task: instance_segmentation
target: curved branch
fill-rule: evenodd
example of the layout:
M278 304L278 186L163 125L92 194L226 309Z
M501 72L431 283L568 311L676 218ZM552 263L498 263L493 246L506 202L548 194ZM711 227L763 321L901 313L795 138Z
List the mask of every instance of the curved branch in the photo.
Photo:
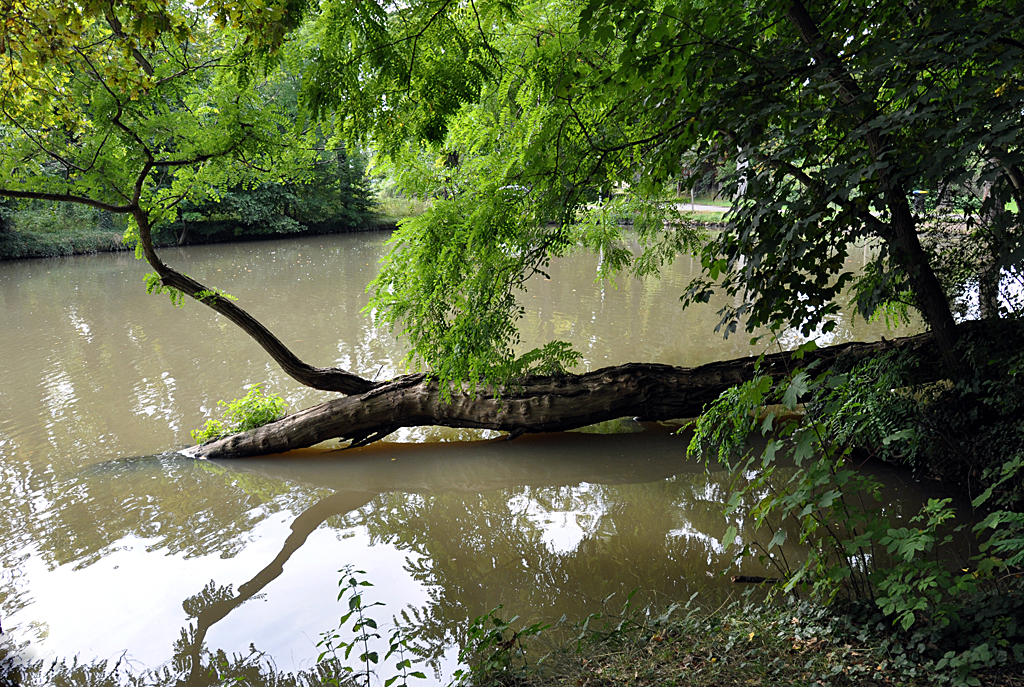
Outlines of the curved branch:
M341 369L316 367L302 361L271 332L250 314L230 300L219 295L196 280L169 267L162 261L153 247L151 228L147 212L136 207L131 213L139 228L140 243L147 261L157 273L163 285L177 290L206 305L238 326L267 352L290 377L311 388L348 394L363 394L382 385Z
M132 212L136 209L134 205L113 205L85 197L71 194L48 193L12 190L0 188L0 196L30 200L40 200L75 203L85 205L116 214L124 214Z

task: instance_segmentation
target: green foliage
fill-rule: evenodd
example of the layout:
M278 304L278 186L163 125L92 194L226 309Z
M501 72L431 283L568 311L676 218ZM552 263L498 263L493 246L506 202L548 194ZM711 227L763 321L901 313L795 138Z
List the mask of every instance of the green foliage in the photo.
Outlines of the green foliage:
M277 420L284 416L287 404L282 397L273 394L265 395L261 384L255 384L248 387L249 391L242 399L236 399L230 402L218 401L218 406L226 408L223 415L223 420L212 419L207 421L203 428L192 431L192 437L199 445L228 435L251 430Z
M498 52L492 42L501 32L501 21L512 16L514 4L504 0L485 0L466 5L436 0L425 0L408 4L323 2L309 31L310 69L303 75L304 99L313 112L334 117L349 139L371 135L379 147L390 152L404 146L406 141L442 142L450 119L463 103L477 98L486 79L499 71Z
M483 684L514 684L526 675L529 664L525 655L524 641L537 636L551 626L540 622L515 630L511 627L518 619L517 615L505 622L497 615L500 605L483 616L477 617L468 629L466 644L460 652L459 660L470 665L468 670L460 669L455 672L452 684L478 685Z
M204 198L238 184L300 179L314 158L317 130L297 124L294 110L280 96L285 73L268 63L261 79L238 79L239 57L267 44L268 36L248 36L238 31L274 25L272 42L278 49L282 36L281 4L272 2L251 17L235 3L163 5L157 10L125 3L107 11L95 6L68 5L53 9L31 1L18 6L19 19L9 17L18 27L46 25L51 35L45 40L13 30L5 34L6 57L0 64L5 91L2 109L6 124L0 131L0 195L51 200L126 214L141 211L155 225L174 222L184 201ZM288 23L302 16L293 6ZM209 22L209 11L216 9L217 22Z
M12 218L14 214L13 202L10 198L0 197L0 237L8 231L9 231L12 225Z
M1021 327L1020 320L989 321L979 327L966 327L960 341L960 349L969 371L960 381L920 384L918 370L927 370L935 362L912 355L880 356L844 371L859 382L845 387L842 393L865 408L863 422L849 425L842 437L852 442L864 456L875 456L911 467L920 475L964 486L966 493L976 500L975 507L1019 509L1024 478L1020 471L1021 447L1024 442L1024 394L1020 382L1022 356L1017 345Z
M156 237L177 243L217 238L310 232L325 233L366 229L375 221L377 206L366 173L366 163L361 155L350 155L341 147L321 153L319 159L311 162L311 168L297 173L297 179L284 181L261 181L259 176L241 181L228 188L213 189L205 198L193 198L182 203L177 222L163 226Z
M880 485L876 481L853 468L849 460L852 446L841 438L849 425L863 420L858 405L837 397L818 416L794 415L799 401L814 393L829 393L849 380L807 370L798 370L781 384L763 376L729 390L698 419L689 449L690 456L718 457L737 478L736 489L727 502L726 515L747 509L746 496L753 496L755 504L750 513L757 527L767 529L772 535L769 542L755 541L743 543L741 555L759 554L761 562L774 567L787 578L784 589L807 588L828 601L842 592L856 596L871 594L867 564L873 559L871 547L885 529L885 522L868 508ZM810 545L804 561L788 561L779 548L789 536L792 526L801 544ZM764 449L756 452L748 442L752 433L768 437ZM730 527L722 540L725 547L733 546L737 537L736 527ZM788 471L778 465L783 456L795 466ZM780 477L783 471L792 473L787 480ZM761 410L781 402L775 409ZM783 488L774 486L782 480Z
M913 293L904 282L891 272L883 273L876 261L867 264L861 274L856 277L850 289L851 294L860 314L868 321L883 319L888 328L895 328L911 322L909 309L914 306Z
M119 250L123 248L122 236L124 229L124 221L109 214L89 207L38 201L17 201L0 197L0 260L30 257L52 257L104 251Z
M317 658L317 665L330 675L324 683L337 686L342 684L342 675L351 676L357 685L369 686L379 664L395 657L399 659L393 664L397 673L384 680L384 687L408 687L410 678L425 679L426 675L422 671L412 670L415 660L415 652L399 627L394 628L388 639L388 650L382 659L370 646L371 641L381 639L377 621L366 612L371 608L385 605L381 602L364 602L362 588L373 587L372 583L357 577L366 573L349 565L338 571L342 576L338 583L341 588L338 597L339 602L348 595L348 612L339 618L338 629L322 633L316 647L324 649ZM362 668L357 669L342 662L348 661L353 650L362 649L357 659ZM346 641L342 633L352 633L352 638ZM352 626L346 631L344 625L353 620Z
M665 177L693 150L700 161L725 157L737 163L726 179L725 194L736 198L726 231L712 241L701 255L706 276L696 281L686 295L687 303L706 300L718 289L739 299L722 311L722 327L786 324L808 332L828 325L828 317L851 276L843 267L848 243L864 236L878 239L877 275L894 289L861 289L861 310L870 315L892 294L927 290L920 276L931 269L926 259L897 251L896 234L923 230L918 218L911 216L907 198L912 188L975 187L1002 176L1005 170L989 154L997 148L1016 160L1021 153L1018 135L1021 97L1019 61L1020 12L1006 14L1005 3L929 3L908 14L899 3L855 4L828 13L811 3L777 4L725 3L709 14L698 2L619 3L594 0L581 12L581 31L612 49L627 46L603 76L605 97L642 102L679 103L674 110L662 104L651 117L681 123L689 118L693 128L674 128L656 154L645 158L645 169ZM999 265L1013 265L1021 236L1020 223L1005 216L985 229L999 247ZM987 206L1006 202L1014 192L1007 186L995 188ZM870 15L871 30L850 32ZM952 47L945 38L953 32L966 38ZM988 48L1008 41L1015 46L1011 51ZM973 67L960 70L966 55Z
M468 380L471 390L486 379L501 381L532 372L557 374L578 361L580 355L563 342L553 342L519 356L514 348L520 340L515 325L523 310L516 300L515 291L523 288L525 266L544 251L538 246L552 240L543 230L532 230L522 211L523 195L512 188L492 193L464 193L445 201L435 201L424 215L404 221L389 242L393 249L374 284L376 292L367 308L377 320L408 337L412 347L407 361L417 365L425 362L442 381Z
M155 273L147 273L144 278L147 294L155 294L166 293L168 296L172 305L179 308L184 305L185 294L176 288L164 285L159 275Z
M948 600L976 588L973 575L953 575L935 554L935 548L950 539L938 533L953 516L948 500L929 502L911 522L921 526L894 528L875 506L879 484L856 469L850 459L857 439L879 431L873 409L878 403L865 402L874 381L861 369L842 375L827 371L813 376L804 368L780 382L762 376L725 393L697 422L690 450L693 455L715 456L740 478L726 509L727 514L744 508L747 495L756 501L751 513L757 526L766 528L772 535L769 542L755 541L744 543L743 555L759 552L762 562L772 565L786 577L786 591L800 586L827 600L838 596L871 598L907 630L915 621L915 612L927 610L930 622L943 624L952 607ZM801 543L811 546L805 561L793 562L772 552L788 538L792 526ZM747 439L752 433L767 437L764 450L753 450ZM902 430L884 437L883 444L904 441L913 434ZM801 399L812 400L807 415L791 415ZM792 472L781 490L775 486L779 471ZM738 532L730 527L722 543L731 547ZM889 568L878 555L883 546L894 562ZM986 572L1004 563L988 559ZM778 462L784 458L794 466L788 469ZM760 410L779 402L778 410Z
M237 298L218 289L209 289L205 290L201 290L195 294L195 300L204 301L208 299L220 298L224 298L228 300L237 300Z
M61 232L42 235L36 234L28 234L12 231L0 234L0 260L26 258L49 257L61 257L82 254L123 250L125 248L121 231L96 230L92 228L73 228Z
M763 326L827 332L854 277L846 268L849 247L860 240L878 249L872 267L853 290L861 313L904 320L914 307L942 334L952 322L948 300L969 281L942 266L942 258L983 246L985 273L1019 266L1023 233L1018 214L992 211L1018 195L1024 92L1020 53L1024 31L1018 2L900 4L857 2L827 11L812 3L719 3L713 12L694 0L552 1L509 8L494 2L460 6L424 0L391 12L384 5L327 3L316 25L319 39L308 91L317 107L337 106L350 134L364 133L376 142L377 168L393 175L405 194L455 204L452 210L429 213L407 228L393 275L376 282L377 313L392 324L406 317L415 358L445 377L475 380L513 359L514 291L549 260L579 245L601 252L603 274L627 268L648 275L678 252L700 250L703 273L682 296L685 304L708 301L716 291L729 295L718 330ZM699 236L677 241L678 221L648 213L655 238L634 254L624 244L622 204L641 217L670 183L679 191L700 187L720 169L721 195L733 201L725 226L699 247ZM438 293L433 252L448 249L466 264L450 276L494 274L498 298L475 299L476 280L446 279L445 301L432 318L420 317ZM510 252L500 257L457 236L482 232L490 221ZM494 206L515 191L518 207L482 213L470 223L452 223L452 216ZM447 345L431 346L432 334L417 340L416 329L448 326L459 331ZM943 201L918 212L908 198L915 188ZM464 330L477 318L485 320L486 335L473 341ZM426 277L403 287L396 275L421 273ZM507 258L528 246L517 265ZM628 201L613 197L628 184ZM949 231L933 232L942 219Z
M412 198L408 198L392 195L382 195L379 199L379 210L381 215L385 218L397 224L401 220L418 216L426 212L431 203Z
M964 341L968 361L979 362L971 351L987 353L973 375L957 383L914 388L913 377L920 362L908 355L879 357L846 370L815 373L812 368L798 369L781 381L762 376L724 393L696 423L691 452L727 463L738 481L725 509L728 514L747 509L766 535L741 543L741 555L755 555L785 576L784 590L806 589L822 599L868 600L886 623L897 625L891 648L911 663L931 662L949 684L977 684L974 672L1024 658L1024 633L1018 631L1020 589L1003 581L1024 562L1024 515L1020 514L1021 423L1015 377L1020 354L1012 343L1004 343L1004 358L992 338L1005 337L1016 325L1007 323L1002 331L972 332ZM973 507L994 509L972 529L982 549L967 568L954 569L940 552L965 525L958 525L949 499L931 500L906 525L896 526L875 505L876 482L858 472L850 458L878 453L923 470L948 467L934 461L943 454L934 447L941 442L952 452L963 450L959 443L976 439L961 426L966 421L987 441L984 463L974 457L975 476L986 488L974 499ZM778 547L793 535L810 548L804 561L788 561ZM968 640L951 641L988 612L999 617ZM972 618L973 608L985 599L1004 599L1006 615L990 610ZM731 526L723 539L723 546L735 545L738 531ZM759 434L768 439L763 449L755 449L748 439ZM937 655L926 647L948 646ZM804 401L806 414L792 414Z
M1024 596L980 596L964 606L964 617L947 627L892 633L877 612L862 615L859 608L843 614L818 603L788 598L777 603L757 603L749 593L739 600L706 609L695 603L696 594L687 602L659 612L651 608L630 608L628 603L621 613L592 614L551 650L552 632L545 632L523 645L522 652L545 656L513 672L467 672L461 677L470 684L563 687L598 684L607 687L679 685L697 687L740 684L816 684L837 687L870 684L898 684L906 686L1001 684L1000 677L1015 675L1024 655L1024 644L1018 644L1024 629L1019 623Z
M947 625L956 615L955 605L948 600L977 590L977 581L973 575L954 574L950 572L949 565L938 557L936 547L950 543L953 537L948 534L940 539L938 531L948 521L955 517L954 510L948 507L950 499L936 500L931 498L919 514L911 518L911 523L922 523L922 527L889 528L879 542L892 557L894 564L882 571L877 582L878 596L876 603L885 615L894 617L903 630L908 630L921 616L940 626Z

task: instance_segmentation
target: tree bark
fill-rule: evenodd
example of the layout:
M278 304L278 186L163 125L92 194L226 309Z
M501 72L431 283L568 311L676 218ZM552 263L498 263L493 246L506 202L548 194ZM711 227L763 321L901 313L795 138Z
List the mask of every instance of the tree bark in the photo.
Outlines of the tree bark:
M979 315L982 319L999 318L999 292L1001 272L993 235L995 232L994 228L1002 224L1002 216L1006 211L1001 201L993 197L996 193L996 182L990 181L983 184L982 194L983 200L992 204L990 209L982 214L981 219L987 230L981 242L983 247L980 251L978 269ZM1004 176L1012 183L1012 176L1004 172ZM994 164L999 164L999 160L992 160Z
M433 425L508 431L511 439L523 433L563 431L625 416L635 416L651 421L695 417L725 390L754 377L757 357L749 357L690 368L632 363L579 375L526 377L504 386L499 394L490 389L473 395L454 389L448 398L435 381L423 374L404 375L364 393L327 401L256 429L183 451L186 455L202 458L236 458L280 453L333 439L351 440L350 448L373 442L402 427ZM886 342L844 344L807 353L802 361L794 361L790 352L763 357L760 373L781 377L798 365L817 360L828 366L844 356L861 358L896 349L936 350L931 333ZM938 379L942 371L935 363L923 376ZM922 356L935 362L937 356Z

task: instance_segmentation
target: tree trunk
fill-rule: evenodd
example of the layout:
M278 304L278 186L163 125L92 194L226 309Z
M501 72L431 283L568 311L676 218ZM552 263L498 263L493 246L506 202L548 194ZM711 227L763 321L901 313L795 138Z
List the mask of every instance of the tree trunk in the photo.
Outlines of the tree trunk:
M999 318L999 289L1001 272L993 240L994 228L1002 225L1002 215L1006 212L1002 202L995 198L995 182L990 181L983 184L982 194L983 202L988 201L992 207L981 215L982 224L987 228L986 237L982 239L983 250L980 251L978 270L979 302L979 314L982 319ZM993 163L998 164L998 160L992 160ZM1008 178L1012 177L1008 174L1004 174Z
M304 410L267 425L183 451L185 455L203 458L247 457L280 453L334 439L349 441L352 448L381 439L399 428L430 425L508 431L511 438L527 433L563 431L625 416L655 421L696 416L725 390L754 377L758 357L750 357L691 368L632 363L579 375L533 376L514 380L496 392L490 389L471 394L455 388L446 393L435 380L423 374L406 375L387 382L375 382L337 368L318 368L303 362L251 315L224 296L164 264L153 247L148 213L136 206L130 210L138 225L141 245L146 258L159 276L161 283L199 301L231 320L264 348L285 372L308 387L350 394ZM844 344L806 354L804 364L816 359L828 364L842 355L865 356L900 347L929 347L942 353L943 348L931 333L890 342ZM784 376L794 367L791 352L762 357L761 374ZM941 378L939 368L933 365L932 378Z
M583 374L554 377L534 376L517 380L503 388L499 396L492 391L480 391L474 396L454 389L447 399L436 382L423 374L405 375L364 393L336 399L311 407L259 428L183 451L186 455L203 458L245 457L279 453L333 439L351 440L351 448L373 442L402 427L433 425L508 431L513 439L523 433L563 431L625 416L635 416L652 421L695 417L724 390L754 377L756 356L688 368L632 363ZM817 359L827 366L842 356L866 357L897 348L935 349L931 333L886 342L842 344L806 354L801 365ZM761 373L779 377L795 368L791 352L763 357ZM941 370L935 365L924 376L938 379Z
M878 234L890 247L893 257L905 272L915 294L921 312L932 329L938 353L949 371L956 377L965 375L965 367L956 349L957 329L948 301L921 245L916 228L916 223L907 200L906 188L892 161L893 151L884 133L876 128L870 128L863 134L871 156L879 165L878 174L882 193L891 215L888 226ZM803 41L807 44L816 60L829 69L829 77L838 87L835 95L844 105L861 108L860 121L867 122L875 119L877 108L874 99L863 91L845 64L833 50L825 51L826 42L814 20L801 0L792 0L787 16L796 27Z

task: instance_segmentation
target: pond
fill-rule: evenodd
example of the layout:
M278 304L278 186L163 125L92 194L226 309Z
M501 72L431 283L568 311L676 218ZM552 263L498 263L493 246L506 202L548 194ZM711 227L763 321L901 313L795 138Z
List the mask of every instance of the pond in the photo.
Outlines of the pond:
M189 431L218 414L217 400L244 396L244 385L263 383L298 410L331 396L298 386L233 325L194 302L174 309L164 296L145 295L145 265L124 253L0 263L0 619L6 639L27 659L121 660L138 670L160 666L204 647L248 655L251 644L286 672L313 667L322 633L334 628L347 607L338 601L339 570L352 565L371 584L365 598L387 604L372 609L383 626L396 618L431 660L428 683L446 683L456 666L469 621L499 605L526 620L586 617L610 597L614 608L635 588L645 603L736 592L721 572L729 562L718 543L728 524L721 515L729 477L685 459L686 437L658 424L634 434L567 433L498 442L470 432L425 428L405 430L378 444L348 452L330 446L260 460L193 461L174 452L191 444ZM182 271L232 294L306 361L384 378L401 372L402 345L361 313L387 235L361 234L164 250L165 259ZM713 333L719 304L682 311L677 300L696 268L690 259L678 259L659 280L595 284L596 257L583 255L560 260L524 294L523 344L532 347L551 339L569 340L583 355L582 370L639 360L689 366L761 352L740 334L725 340ZM928 492L901 473L885 472L892 512L915 511ZM841 318L826 343L898 336L878 326Z

